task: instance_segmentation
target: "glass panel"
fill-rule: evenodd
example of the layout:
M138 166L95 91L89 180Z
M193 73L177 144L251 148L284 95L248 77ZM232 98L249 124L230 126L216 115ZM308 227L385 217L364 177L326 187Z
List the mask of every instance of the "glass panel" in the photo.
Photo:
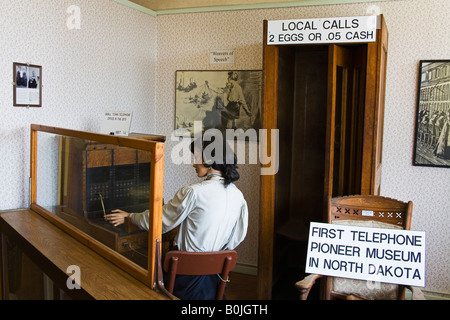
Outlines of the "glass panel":
M141 212L149 208L150 179L151 169L150 161L151 157L150 152L141 150L96 142L73 137L63 136L42 132L38 132L37 157L37 204L114 250L118 252L143 268L147 269L148 257L148 232L134 228L133 232L123 224L115 227L105 220L104 216L114 209L120 209L130 212Z

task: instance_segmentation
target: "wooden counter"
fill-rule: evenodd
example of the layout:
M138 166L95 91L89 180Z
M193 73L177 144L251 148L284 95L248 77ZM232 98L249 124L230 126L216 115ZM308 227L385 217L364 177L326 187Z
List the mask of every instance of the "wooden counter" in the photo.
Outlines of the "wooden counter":
M166 296L160 294L142 283L57 227L32 210L24 209L14 211L0 212L0 228L2 235L2 243L4 244L5 235L17 244L24 253L62 290L73 299L119 300L166 300ZM67 268L72 265L78 266L80 270L80 282L81 289L68 289L66 284L68 277L73 273ZM0 247L2 261L0 268L2 272L2 281L1 290L5 290L3 281L5 273L6 252Z

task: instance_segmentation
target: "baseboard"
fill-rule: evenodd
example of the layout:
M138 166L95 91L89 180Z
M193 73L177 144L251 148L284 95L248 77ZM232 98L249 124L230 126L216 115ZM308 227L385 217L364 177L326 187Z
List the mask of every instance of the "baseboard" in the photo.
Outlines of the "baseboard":
M233 268L233 272L240 273L244 274L257 276L258 270L257 266L255 265L245 264L241 263L237 263L234 269Z
M241 263L237 263L234 269L233 268L233 272L245 274L250 275L257 276L258 272L258 269L256 265L247 264ZM423 293L427 301L428 300L450 300L450 293L444 293L429 291L422 290ZM412 297L411 291L407 290L406 289L405 298L406 300L410 300Z
M424 295L427 300L450 300L450 293L444 293L429 291L422 290L422 291Z

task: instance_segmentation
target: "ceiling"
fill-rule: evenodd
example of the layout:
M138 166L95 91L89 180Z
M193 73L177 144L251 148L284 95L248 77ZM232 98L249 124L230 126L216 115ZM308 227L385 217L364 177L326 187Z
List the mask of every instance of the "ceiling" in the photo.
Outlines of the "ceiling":
M128 0L131 2L156 12L163 10L180 10L184 9L222 6L256 5L263 4L275 4L294 2L302 2L298 0L230 0Z

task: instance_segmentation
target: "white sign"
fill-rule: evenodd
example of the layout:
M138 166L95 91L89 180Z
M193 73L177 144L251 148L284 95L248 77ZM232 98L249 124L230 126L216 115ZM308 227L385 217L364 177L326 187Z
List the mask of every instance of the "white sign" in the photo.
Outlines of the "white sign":
M306 272L317 274L339 277L416 286L425 287L425 232L396 229L386 229L359 227L311 222L310 226L306 267Z
M128 136L131 123L132 112L105 112L102 124L101 133L111 135L124 136Z
M235 53L233 49L230 50L228 49L224 50L210 50L209 52L209 56L210 64L226 64L230 65L234 64L234 61Z
M358 17L322 18L310 19L280 20L268 21L267 45L293 44L338 43L372 42L376 41L376 32L378 20L378 16L360 16Z

